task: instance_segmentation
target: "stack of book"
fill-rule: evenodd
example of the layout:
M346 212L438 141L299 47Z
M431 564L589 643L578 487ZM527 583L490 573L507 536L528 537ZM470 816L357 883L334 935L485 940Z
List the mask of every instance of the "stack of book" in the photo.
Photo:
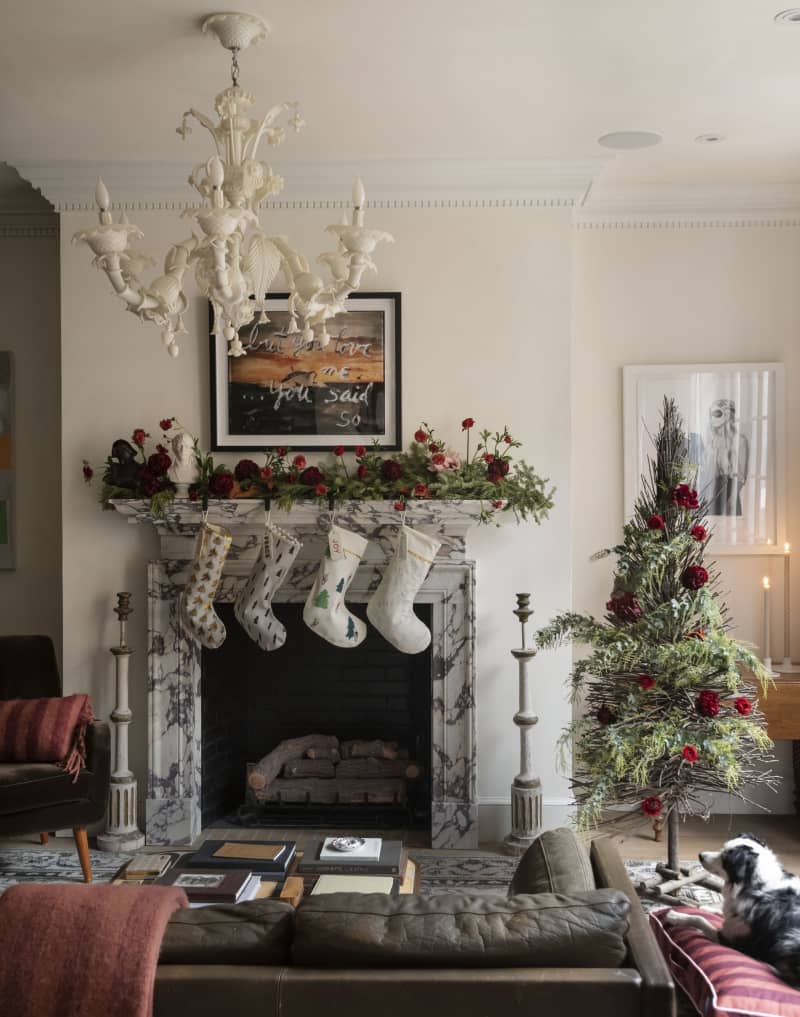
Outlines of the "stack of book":
M261 883L260 875L246 870L229 870L222 872L205 872L174 868L156 881L158 885L171 886L185 891L191 907L198 907L210 904L229 903L238 903L256 898L259 894Z
M415 871L414 863L409 861L407 852L401 841L384 841L378 838L365 838L363 845L356 850L347 852L338 851L330 845L335 838L327 838L323 840L310 842L297 869L299 874L320 876L311 893L354 892L409 893L413 891Z
M284 879L296 853L296 843L291 841L239 841L207 840L189 858L181 860L181 867L211 871L248 868L251 872L269 876L279 881Z
M172 854L141 853L134 856L115 877L115 882L136 883L142 883L160 878L170 867L177 856Z

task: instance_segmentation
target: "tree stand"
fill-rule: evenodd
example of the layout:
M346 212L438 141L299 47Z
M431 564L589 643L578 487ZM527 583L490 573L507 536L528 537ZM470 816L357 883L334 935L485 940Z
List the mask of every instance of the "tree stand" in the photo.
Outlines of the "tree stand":
M710 873L701 866L681 867L679 859L679 817L677 809L673 808L669 811L666 821L667 833L667 863L660 862L656 866L656 875L646 880L640 880L636 888L640 895L651 897L665 904L686 904L679 895L682 888L690 885L697 884L714 891L720 891L725 883L722 879ZM660 816L653 821L654 839L659 843L663 837L664 819Z

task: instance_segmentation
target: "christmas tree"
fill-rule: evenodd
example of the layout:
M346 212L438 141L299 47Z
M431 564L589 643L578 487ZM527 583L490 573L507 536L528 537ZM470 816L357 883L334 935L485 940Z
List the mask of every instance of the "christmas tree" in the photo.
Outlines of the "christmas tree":
M668 867L678 867L678 819L690 814L708 817L710 793L727 792L746 800L745 785L766 784L774 788L775 777L769 768L771 743L754 697L757 686L745 684L740 668L750 668L765 695L769 678L759 659L745 646L729 637L730 619L718 595L718 573L704 558L711 535L695 487L697 467L688 461L688 443L674 401L665 398L654 454L621 544L596 556L617 556L613 588L604 621L574 613L564 613L537 634L539 648L550 648L569 640L592 647L590 654L576 663L571 674L573 698L585 711L562 735L562 748L572 748L574 760L573 788L578 805L578 825L585 828L598 824L611 806L627 806L626 813L666 819L668 831Z

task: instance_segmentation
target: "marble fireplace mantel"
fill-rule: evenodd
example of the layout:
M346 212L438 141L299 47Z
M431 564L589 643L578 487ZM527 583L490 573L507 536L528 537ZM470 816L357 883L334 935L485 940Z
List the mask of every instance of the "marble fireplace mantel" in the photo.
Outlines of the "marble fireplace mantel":
M177 610L177 599L186 580L202 512L198 502L175 500L161 519L151 515L147 500L113 500L112 506L132 524L153 524L160 538L160 558L148 564L148 782L146 830L148 844L180 844L192 842L201 832L201 647L183 628ZM482 517L480 501L410 502L405 518L406 524L437 536L443 545L416 600L432 605L432 815L431 838L433 847L478 847L475 691L475 563L466 556L466 534ZM400 514L390 501L353 501L338 505L335 512L336 522L369 538L363 561L349 589L347 598L356 603L367 601L378 584L394 547ZM264 503L254 498L210 502L209 519L231 529L233 540L216 601L232 602L245 582L260 545L266 515ZM275 599L277 604L303 602L313 582L332 514L325 506L309 503L284 510L273 506L271 521L294 532L304 544L293 568Z

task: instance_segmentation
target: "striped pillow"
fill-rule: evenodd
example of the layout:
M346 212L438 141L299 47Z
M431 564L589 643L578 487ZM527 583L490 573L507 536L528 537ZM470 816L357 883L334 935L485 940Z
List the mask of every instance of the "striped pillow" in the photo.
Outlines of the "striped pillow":
M675 980L684 990L699 1013L708 1017L800 1017L800 991L793 989L777 976L769 966L729 947L713 943L697 930L665 924L662 919L670 908L664 908L650 913L650 924ZM702 915L718 929L724 924L722 916L690 907L680 907L673 910L685 913Z
M57 762L76 779L80 769L86 765L85 735L87 725L95 719L89 698L85 693L65 697L6 700L0 702L0 762Z

